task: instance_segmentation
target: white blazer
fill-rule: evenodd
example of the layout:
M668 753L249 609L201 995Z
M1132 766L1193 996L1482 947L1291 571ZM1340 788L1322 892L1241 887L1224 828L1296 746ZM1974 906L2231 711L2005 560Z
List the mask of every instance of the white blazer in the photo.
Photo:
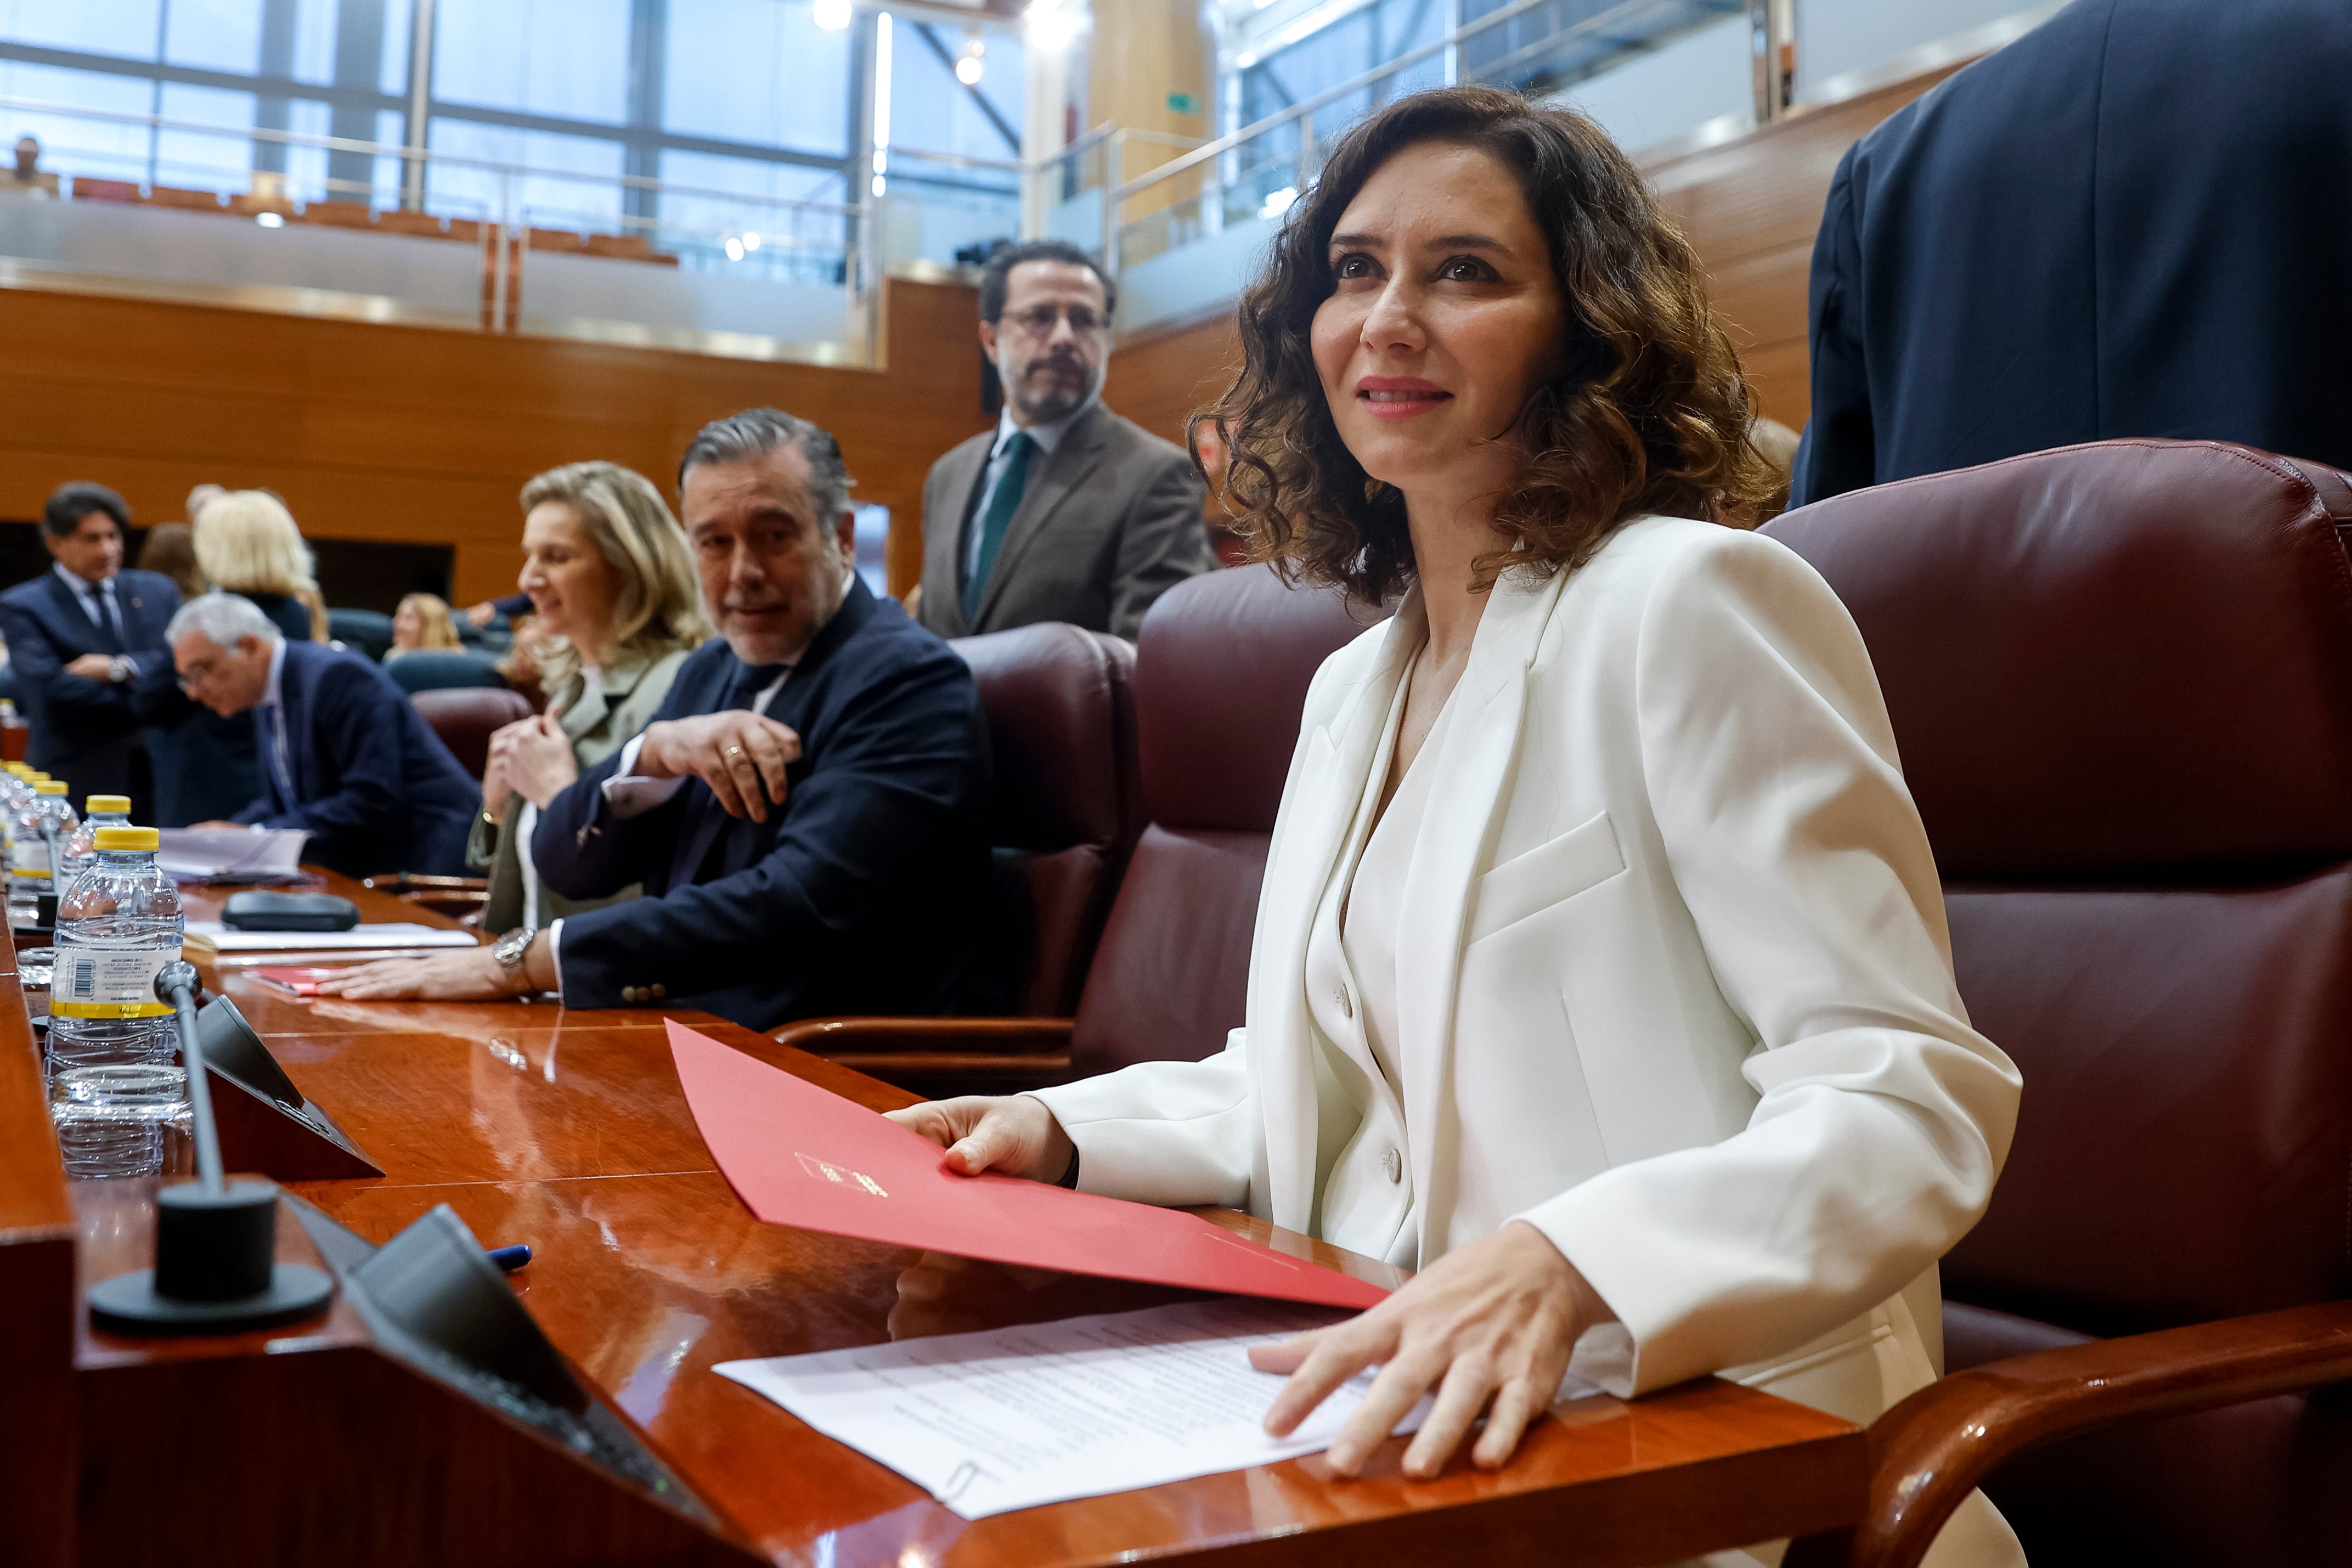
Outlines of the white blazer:
M1396 949L1402 1111L1423 1264L1519 1216L1544 1231L1619 1316L1579 1345L1576 1368L1625 1396L1718 1371L1864 1423L1936 1375L1942 1356L1935 1263L1982 1214L2010 1142L2021 1082L2013 1064L1969 1026L1953 983L1941 888L1860 633L1825 582L1778 542L1706 522L1650 517L1623 526L1581 570L1537 582L1509 574L1492 589L1438 749ZM1360 1121L1317 1058L1336 1047L1309 1018L1303 975L1310 924L1366 787L1393 694L1426 630L1417 598L1327 661L1311 687L1260 896L1244 1026L1205 1062L1148 1063L1039 1093L1079 1148L1083 1188L1159 1205L1231 1205L1312 1234L1331 1168Z

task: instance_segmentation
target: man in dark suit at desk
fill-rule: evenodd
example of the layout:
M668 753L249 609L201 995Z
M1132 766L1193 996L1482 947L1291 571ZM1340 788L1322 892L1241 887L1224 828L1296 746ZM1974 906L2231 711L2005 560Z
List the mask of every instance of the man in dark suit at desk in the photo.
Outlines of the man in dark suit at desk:
M144 815L150 782L138 740L149 702L173 679L163 629L181 601L171 580L158 574L121 569L129 510L118 493L97 484L69 482L48 497L42 521L43 540L53 558L52 570L0 595L0 637L5 637L31 731L26 762L67 782L77 797L93 793L130 795Z
M705 427L682 461L680 516L696 554L705 604L723 636L689 657L646 730L549 802L530 845L538 876L567 898L598 898L640 882L646 896L510 934L493 948L421 962L373 964L321 984L321 994L358 998L498 996L553 990L572 1008L652 1004L709 1011L753 1028L826 1014L944 1014L983 1010L1002 998L983 954L989 855L981 808L990 773L986 730L972 674L953 651L857 579L848 479L835 440L816 426L771 409L753 409Z
M1185 452L1104 407L1099 398L1111 340L1111 287L1087 254L1061 241L1040 240L1000 250L988 265L980 289L981 338L1005 394L999 426L960 444L932 467L924 489L925 567L915 607L924 626L950 637L1058 620L1132 640L1150 605L1178 582L1217 564L1203 519L1204 487Z
M1832 183L1813 256L1811 289L1811 416L1792 482L1792 506L1871 485L2074 443L2128 436L2226 439L2338 465L2352 464L2352 293L2344 274L2352 242L2352 8L2340 0L2077 0L2031 33L1966 68L1891 117L1848 153Z
M481 795L478 784L379 667L363 658L318 644L289 642L250 599L215 592L186 603L173 618L166 634L187 694L224 716L252 710L266 793L230 821L198 824L210 828L245 825L310 831L303 859L353 877L401 871L455 876L463 872L465 841Z

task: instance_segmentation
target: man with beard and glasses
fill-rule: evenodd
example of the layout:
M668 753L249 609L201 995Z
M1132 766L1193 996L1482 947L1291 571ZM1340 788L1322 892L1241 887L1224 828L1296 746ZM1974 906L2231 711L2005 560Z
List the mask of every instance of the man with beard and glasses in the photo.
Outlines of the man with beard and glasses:
M1087 253L1065 242L1042 240L1003 247L988 262L980 289L980 340L1000 378L1005 399L998 427L957 446L931 468L924 490L925 568L914 606L923 625L945 637L995 631L1043 621L1062 621L1133 640L1150 605L1181 579L1216 564L1203 517L1204 488L1187 453L1102 406L1099 398L1111 338L1112 286Z
M1002 1001L996 974L983 954L990 856L981 808L991 773L987 733L973 677L958 655L856 577L849 478L834 437L809 421L758 407L706 426L681 461L679 514L696 561L704 605L722 636L690 655L645 731L553 797L541 814L530 848L542 884L571 900L598 899L641 883L645 897L512 931L494 946L425 960L370 964L321 984L320 993L355 998L479 998L555 991L571 1008L647 1005L708 1011L755 1029L818 1015L978 1013Z

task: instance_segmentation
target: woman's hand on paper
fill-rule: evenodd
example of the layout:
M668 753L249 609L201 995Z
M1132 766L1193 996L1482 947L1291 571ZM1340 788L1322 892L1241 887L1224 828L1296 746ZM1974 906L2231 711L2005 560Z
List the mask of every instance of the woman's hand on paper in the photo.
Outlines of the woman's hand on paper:
M944 1163L950 1171L971 1176L988 1171L1049 1183L1062 1180L1075 1154L1075 1146L1045 1103L1028 1095L1002 1097L970 1096L920 1104L885 1113L889 1118L946 1149Z
M1517 1220L1477 1241L1448 1253L1381 1303L1349 1321L1249 1352L1259 1371L1290 1374L1264 1422L1270 1435L1286 1436L1327 1397L1366 1367L1381 1367L1370 1391L1328 1449L1326 1461L1339 1476L1357 1476L1372 1451L1424 1395L1434 1388L1436 1403L1407 1449L1403 1471L1413 1479L1438 1475L1483 1412L1487 1421L1471 1453L1481 1469L1496 1469L1511 1457L1526 1427L1549 1407L1582 1331L1615 1315L1540 1230Z

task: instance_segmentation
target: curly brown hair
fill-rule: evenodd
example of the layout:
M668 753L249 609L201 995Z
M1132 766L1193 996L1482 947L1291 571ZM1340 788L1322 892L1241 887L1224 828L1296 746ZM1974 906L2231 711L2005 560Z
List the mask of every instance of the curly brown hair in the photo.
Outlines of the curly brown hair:
M1230 388L1187 426L1210 419L1227 434L1224 500L1250 559L1377 604L1409 584L1414 570L1402 494L1369 476L1339 438L1314 360L1310 336L1316 311L1335 288L1328 246L1339 218L1374 171L1405 147L1434 141L1484 150L1514 174L1547 240L1567 320L1559 371L1531 394L1512 430L1526 455L1514 486L1497 500L1493 520L1504 543L1477 561L1480 586L1512 566L1546 575L1583 563L1623 521L1657 512L1750 524L1766 515L1772 480L1748 438L1755 405L1730 342L1713 313L1696 256L1626 157L1591 121L1571 110L1539 108L1507 90L1465 85L1407 96L1360 122L1337 146L1313 188L1289 209L1264 275L1244 293L1238 314L1244 363Z

